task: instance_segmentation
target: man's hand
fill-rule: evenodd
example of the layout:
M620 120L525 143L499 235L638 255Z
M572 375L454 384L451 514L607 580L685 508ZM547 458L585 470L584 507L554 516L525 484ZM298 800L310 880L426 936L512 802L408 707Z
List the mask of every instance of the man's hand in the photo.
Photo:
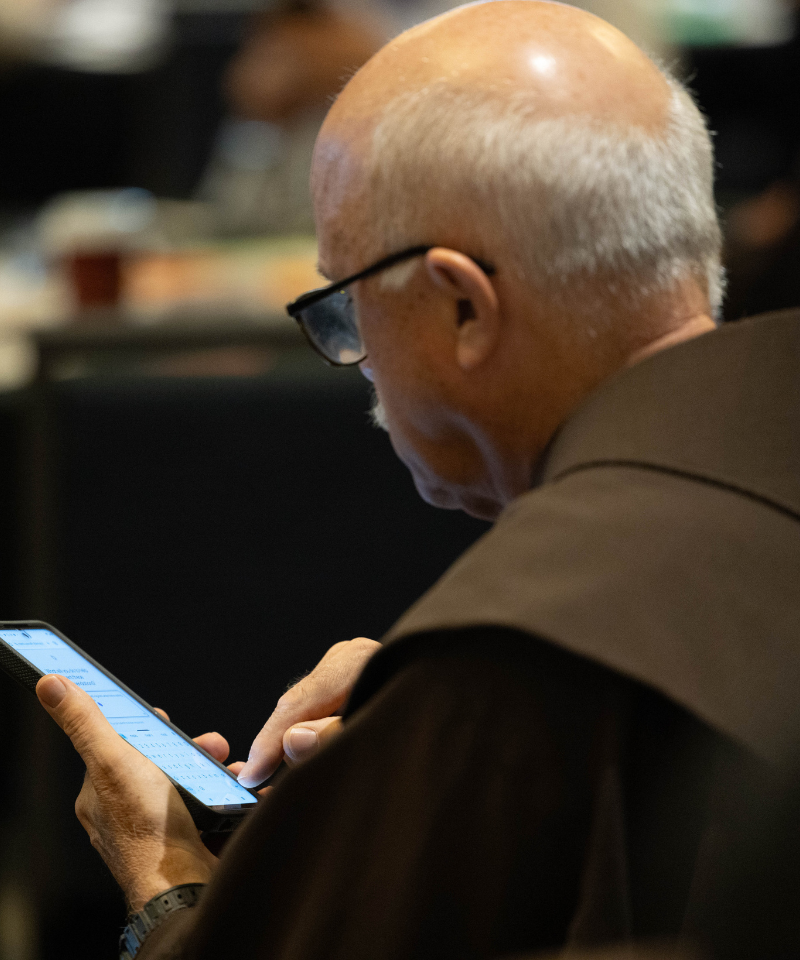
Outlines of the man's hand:
M49 674L38 682L36 691L42 705L69 737L86 765L86 779L76 803L77 816L125 894L133 910L138 910L155 895L178 884L208 881L218 861L204 846L188 810L166 775L115 732L90 696L64 677ZM218 734L208 734L198 740L210 752L227 754L227 745Z
M366 663L381 646L378 642L360 637L350 641L340 642L331 647L314 670L292 687L280 698L274 711L252 745L248 761L239 772L239 781L246 787L256 786L273 773L284 755L289 764L298 762L316 752L321 743L337 733L341 724L340 718L332 715L342 708Z

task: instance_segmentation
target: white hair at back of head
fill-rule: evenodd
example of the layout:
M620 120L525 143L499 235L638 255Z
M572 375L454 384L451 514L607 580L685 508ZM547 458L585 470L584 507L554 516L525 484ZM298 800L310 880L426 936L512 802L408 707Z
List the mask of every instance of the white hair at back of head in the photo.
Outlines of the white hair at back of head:
M534 97L458 87L443 79L421 90L398 95L386 104L374 132L368 170L373 222L388 253L416 243L447 243L447 237L456 234L473 244L463 252L481 257L491 245L503 250L522 279L557 300L565 311L582 317L595 306L586 298L586 281L602 280L605 295L625 308L636 310L648 297L670 289L690 275L706 289L713 314L719 312L724 286L721 264L721 234L713 196L713 149L704 121L692 98L676 80L667 76L672 93L667 122L662 133L574 116L541 120ZM390 270L385 282L397 283Z

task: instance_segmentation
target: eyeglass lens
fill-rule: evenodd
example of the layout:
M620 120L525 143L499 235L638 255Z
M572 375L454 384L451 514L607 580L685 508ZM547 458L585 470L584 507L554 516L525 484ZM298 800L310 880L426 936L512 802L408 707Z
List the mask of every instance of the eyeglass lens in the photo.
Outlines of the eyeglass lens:
M298 315L308 337L321 354L336 365L354 364L365 358L365 353L358 328L353 304L350 295L346 291L334 292L316 303L302 309Z

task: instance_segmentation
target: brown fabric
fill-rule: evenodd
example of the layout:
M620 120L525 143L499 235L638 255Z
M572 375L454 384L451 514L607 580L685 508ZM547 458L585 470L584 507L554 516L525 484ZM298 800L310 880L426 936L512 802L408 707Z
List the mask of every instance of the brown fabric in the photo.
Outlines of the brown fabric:
M144 943L140 960L220 960L232 957L291 960L482 960L518 952L595 946L633 938L673 940L679 936L692 886L699 847L713 813L711 790L719 758L740 755L696 720L662 698L578 657L507 631L470 631L431 638L428 652L398 671L345 726L345 732L314 760L290 773L235 837L201 905L166 922Z
M611 378L565 423L549 450L541 472L545 482L591 466L633 463L672 471L731 487L781 507L800 519L800 311L791 310L735 323L658 354Z
M772 761L796 754L800 745L797 698L800 679L800 312L792 312L741 322L650 358L603 385L558 434L541 467L542 486L512 503L495 526L391 629L390 648L369 667L352 702L354 709L395 665L413 654L417 635L474 625L501 625L541 637L654 687L719 729Z

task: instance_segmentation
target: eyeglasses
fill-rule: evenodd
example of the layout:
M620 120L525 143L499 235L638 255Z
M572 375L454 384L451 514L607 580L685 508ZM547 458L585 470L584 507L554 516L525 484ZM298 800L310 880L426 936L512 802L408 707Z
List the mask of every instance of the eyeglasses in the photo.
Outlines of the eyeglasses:
M286 307L287 313L297 321L311 346L329 364L335 366L349 366L361 363L367 355L362 341L352 298L345 288L356 281L378 273L404 261L423 255L435 247L429 245L412 247L390 255L361 271L340 281L302 295ZM488 263L472 258L488 277L495 273L495 268Z

